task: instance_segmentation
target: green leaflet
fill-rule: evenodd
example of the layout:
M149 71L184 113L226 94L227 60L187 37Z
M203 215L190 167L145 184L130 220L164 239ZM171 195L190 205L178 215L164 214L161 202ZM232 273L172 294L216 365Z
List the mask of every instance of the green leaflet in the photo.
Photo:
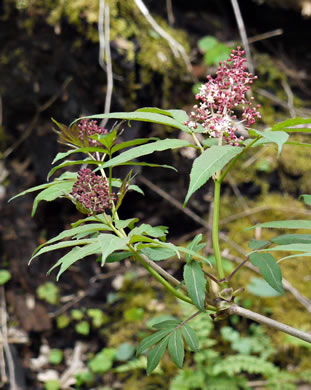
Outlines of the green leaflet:
M202 234L197 234L199 235L196 235L187 247L187 249L192 250L195 252L197 252L202 249L206 246L206 243L200 243L202 240ZM186 261L187 263L191 261L193 257L192 255L188 254L186 256Z
M249 248L253 250L253 251L259 249L260 249L270 243L269 241L265 241L252 239L248 244Z
M185 248L181 246L179 246L174 248L178 249L177 250L191 256L194 258L200 259L201 260L208 264L212 267L212 263L209 260L209 259L188 248Z
M256 296L263 297L273 297L280 296L281 294L273 288L263 279L256 277L252 277L250 280L249 284L247 286L248 291Z
M111 179L112 187L120 188L122 185L122 181L121 179L113 178ZM128 189L130 190L134 190L144 195L144 193L140 188L140 187L136 185L132 185L130 184Z
M71 161L73 160L67 160L64 162L51 169L48 174L47 179L48 179L58 170L65 167L73 165L81 165L85 164L102 165L103 163L98 161L89 159L84 159L86 160L77 160Z
M155 248L151 247L142 248L140 252L146 256L151 260L156 261L160 261L166 259L167 259L176 255L175 251L172 250L168 248L158 247Z
M109 255L106 259L106 263L109 263L118 262L125 259L130 257L133 255L132 252L128 251L124 251L120 252L115 252Z
M16 195L11 198L10 198L8 202L10 202L16 198L32 192L33 192L45 189L54 185L56 183L52 182L51 183L47 183L33 187L30 188Z
M192 146L188 141L177 139L165 139L149 143L146 145L142 145L131 149L124 152L108 161L102 165L102 168L105 168L113 166L123 165L126 163L139 157L151 154L157 151L162 151L170 149L174 149L188 146Z
M147 143L151 141L156 141L160 139L156 137L151 137L149 138L140 138L124 142L123 142L112 147L111 152L112 154L116 152L117 151L133 146L141 145Z
M129 237L131 237L135 235L147 235L156 238L165 237L168 232L168 228L165 226L158 226L154 227L148 224L141 224L140 226L136 227L129 233Z
M220 170L234 157L239 154L244 150L240 148L228 145L222 146L212 146L206 150L197 158L194 161L190 175L190 182L187 194L185 199L184 206L185 206L192 195L195 192L211 178L213 174Z
M292 243L294 244L282 245L276 246L265 250L274 251L290 251L307 252L311 252L311 244L305 243ZM265 249L261 250L264 251Z
M147 373L148 375L156 368L165 352L167 346L169 341L169 337L165 337L162 341L160 341L158 345L153 348L148 354L147 359Z
M162 321L158 323L153 324L152 327L156 329L174 329L176 327L180 324L180 321L176 319L170 319L172 320L168 320Z
M282 283L282 276L281 269L279 265L274 258L270 253L251 253L250 256L250 260L253 265L259 268L261 274L269 285L277 291L282 294L284 294L284 289Z
M200 264L199 262L193 261L193 262L184 266L184 279L187 289L189 295L192 300L198 309L205 312L205 304L206 284L206 280Z
M181 328L182 332L186 342L191 350L193 351L197 351L199 348L199 342L198 338L196 334L190 326L186 324L184 324Z
M52 201L58 198L59 197L67 195L71 193L74 182L73 181L69 181L59 182L55 181L57 182L53 182L53 185L48 187L39 193L35 198L33 204L32 212L32 216L34 216L36 212L39 202L43 200L46 201Z
M289 132L303 132L303 130L308 130L306 131L311 132L311 129L293 128L295 129L292 129L287 127L291 127L304 124L310 124L311 122L311 118L306 118L308 119L297 117L293 119L286 120L277 124L273 126L271 130L273 131L282 130Z
M299 200L300 199L302 198L305 204L309 205L310 207L311 205L311 195L305 194L303 194L299 196Z
M180 329L175 329L169 337L168 345L168 349L171 357L175 364L180 368L182 368L183 364L184 356L184 343Z
M139 221L139 219L137 218L129 218L131 219L121 220L115 220L115 227L118 229L123 229L127 227L128 227L132 229L135 223Z
M168 111L170 110L166 110L155 107L146 107L138 109L137 108L136 112L140 112L153 113L159 114L167 116L171 118L173 118L173 115Z
M167 111L155 108L143 108L136 111L127 113L121 112L106 114L99 114L85 117L76 119L70 126L74 123L82 119L101 119L105 118L112 119L117 119L132 120L150 122L161 124L177 128L186 132L190 133L189 128L183 124L172 118L173 114L167 114Z
M174 244L170 243L162 242L140 235L133 235L132 237L130 232L129 236L131 236L130 243L141 242L149 242L155 245L152 247L159 247L166 248L175 252L178 258L180 258L180 252L184 253L193 257L193 258L202 260L206 263L208 263L211 267L212 265L208 259L192 250L185 248L181 246L176 247Z
M161 340L171 332L171 329L163 329L143 339L138 348L137 347L136 355L138 355L142 353L155 344Z
M56 278L58 282L61 275L73 264L77 261L83 259L88 256L99 253L100 251L100 247L98 242L93 242L93 243L86 245L82 248L78 246L72 248L70 252L65 255L60 259L58 261L49 271L48 273L52 272L56 267L61 266Z
M104 224L106 224L107 223L106 218L103 214L98 214L95 216L91 216L84 218L80 219L74 223L71 224L71 225L73 228L79 226L83 223L90 222L101 222Z
M66 152L58 153L52 162L52 164L54 164L58 161L74 153L93 153L97 152L104 153L108 153L108 151L102 147L95 147L88 146L90 147L83 147L75 149L72 149Z
M122 238L116 236L111 234L100 234L97 238L100 245L102 254L101 265L103 266L105 263L108 256L117 250L124 249L126 249L129 241L128 237Z
M302 253L298 253L297 255L297 253L293 255L286 256L278 260L278 264L279 263L285 260L290 258L301 257L309 257L311 256L311 252L304 252Z
M289 136L286 132L282 131L272 131L268 130L264 131L264 132L252 129L250 133L252 135L258 135L262 137L258 142L256 142L255 146L257 146L262 142L267 143L276 143L278 146L278 157L280 154L283 146L286 142L288 140Z
M298 142L293 141L289 141L285 143L288 145L300 146L304 146L311 147L311 144ZM310 131L310 129L306 129L308 130L309 133ZM302 130L304 130L303 128Z
M109 226L101 223L96 223L98 224L90 224L79 226L75 228L69 229L62 232L56 236L44 243L37 247L33 254L34 254L43 247L51 244L54 242L59 241L65 238L72 237L79 234L84 234L88 233L91 234L97 231L104 230L112 230Z
M106 147L109 151L111 150L112 146L113 146L117 136L117 131L118 130L114 129L112 130L106 134L102 135L103 134L95 134L92 136L90 136L91 139L96 140Z
M250 230L259 227L271 228L284 229L311 229L311 221L305 220L287 220L283 221L273 221L255 225L244 230Z
M171 109L173 110L168 110L168 111L172 116L175 120L183 125L185 124L183 123L189 120L189 118L188 114L184 110L176 109ZM187 128L188 129L187 132L189 132L189 129ZM181 128L184 129L184 127Z
M93 239L84 239L78 240L62 241L62 242L44 247L34 254L29 261L29 265L31 263L33 259L41 255L41 254L60 249L65 248L72 246L85 245L86 245L98 240L95 238L91 238Z
M272 242L279 245L296 244L303 243L307 243L311 244L311 234L284 234L286 235L281 235L271 239L271 243Z

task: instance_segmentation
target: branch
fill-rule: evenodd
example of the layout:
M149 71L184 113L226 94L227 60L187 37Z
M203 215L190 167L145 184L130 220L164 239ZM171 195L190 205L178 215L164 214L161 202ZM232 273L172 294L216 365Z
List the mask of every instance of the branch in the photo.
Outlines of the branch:
M298 330L292 327L279 322L257 313L241 307L235 304L228 309L230 315L236 314L248 319L250 319L257 322L268 326L305 341L311 344L311 334Z
M148 22L159 35L167 41L175 57L177 58L181 55L184 61L189 72L190 72L192 68L191 63L187 54L183 46L167 33L155 20L151 15L142 0L135 0L135 2L137 6L140 10Z
M15 370L13 358L9 345L8 339L7 320L7 315L5 297L5 291L3 286L0 286L0 292L1 326L1 331L0 333L2 337L1 337L3 341L3 348L8 366L8 367L10 390L17 390L17 387L15 377Z
M107 90L106 94L105 103L104 113L106 114L110 112L112 92L113 90L113 76L111 55L110 46L110 16L109 5L105 4L105 0L99 0L99 14L98 23L99 45L99 63L103 70L105 70L107 74ZM108 120L107 118L102 120L101 126L105 126ZM104 58L105 56L106 64Z
M253 63L252 62L250 50L248 40L244 23L240 10L239 5L237 0L231 0L232 5L239 30L242 42L245 49L248 67L251 73L255 72L254 71Z

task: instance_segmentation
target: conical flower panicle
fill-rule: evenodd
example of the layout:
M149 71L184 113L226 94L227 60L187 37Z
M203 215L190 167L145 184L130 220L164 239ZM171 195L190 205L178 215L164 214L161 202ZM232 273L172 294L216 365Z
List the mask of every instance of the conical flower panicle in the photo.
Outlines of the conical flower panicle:
M245 127L248 128L256 122L261 116L257 109L260 105L254 107L252 102L253 96L248 100L246 93L250 90L250 86L257 77L246 71L246 59L242 56L246 53L239 46L236 51L233 49L229 59L220 63L214 79L211 75L207 76L208 82L201 86L195 98L200 101L200 105L195 105L189 116L189 120L185 124L192 130L196 130L199 122L210 137L221 138L231 145L239 146L244 137L239 137L235 134L238 130L237 125L237 116L234 110L239 106L242 106L242 111L240 123L244 122Z

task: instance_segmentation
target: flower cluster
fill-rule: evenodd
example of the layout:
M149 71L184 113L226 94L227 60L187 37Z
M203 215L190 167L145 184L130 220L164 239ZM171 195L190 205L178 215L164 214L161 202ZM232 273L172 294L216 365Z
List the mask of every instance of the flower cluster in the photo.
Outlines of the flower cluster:
M91 136L98 134L104 135L108 133L108 130L103 127L97 125L97 122L94 120L90 120L84 119L79 122L78 126L80 130L79 131L79 137L82 142L86 137L88 140L88 142L90 146L101 146L100 142L97 141L89 138Z
M195 98L200 101L200 105L195 105L189 116L189 120L185 124L192 130L196 130L199 122L209 136L223 139L228 143L232 145L238 146L245 137L238 137L236 133L238 129L237 117L234 110L239 106L242 106L242 111L240 123L244 122L245 127L248 128L255 123L256 119L261 117L258 111L259 105L254 107L252 102L254 98L247 99L246 94L249 90L250 86L257 77L246 71L246 59L242 56L246 53L239 46L237 50L233 50L228 60L220 62L215 79L210 75L207 76L208 82L200 87L199 92Z
M78 173L78 178L73 187L72 192L72 196L83 206L89 211L89 214L102 213L107 209L111 209L112 203L115 199L115 194L109 194L109 186L106 178L97 175L88 168L82 168Z

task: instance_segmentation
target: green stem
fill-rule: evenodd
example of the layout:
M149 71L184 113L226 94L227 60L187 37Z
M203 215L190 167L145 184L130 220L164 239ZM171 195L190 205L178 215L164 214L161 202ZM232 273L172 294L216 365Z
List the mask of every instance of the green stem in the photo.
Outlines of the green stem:
M215 184L214 191L214 201L213 220L212 237L214 253L215 257L218 274L219 281L225 277L223 267L219 243L219 216L220 198L221 182L219 179L215 179L214 184Z
M134 256L148 272L152 274L165 288L175 296L180 299L188 303L193 304L192 300L179 291L177 290L173 287L156 271L149 265L145 261L135 250L134 248L129 245L129 249L130 249Z
M190 304L194 305L193 301L188 297L176 289L165 279L146 261L136 251L131 244L128 244L128 249L132 252L134 257L141 263L143 267L157 279L165 288L175 296L180 299ZM107 217L105 213L104 215L107 223L112 229L118 237L123 238L127 236L123 229L119 230L115 228L111 222L110 222ZM216 307L211 305L207 305L206 309L209 310L216 311ZM167 272L164 269L163 272Z
M192 132L191 134L195 142L199 148L202 154L204 152L204 148L202 146L195 134Z

